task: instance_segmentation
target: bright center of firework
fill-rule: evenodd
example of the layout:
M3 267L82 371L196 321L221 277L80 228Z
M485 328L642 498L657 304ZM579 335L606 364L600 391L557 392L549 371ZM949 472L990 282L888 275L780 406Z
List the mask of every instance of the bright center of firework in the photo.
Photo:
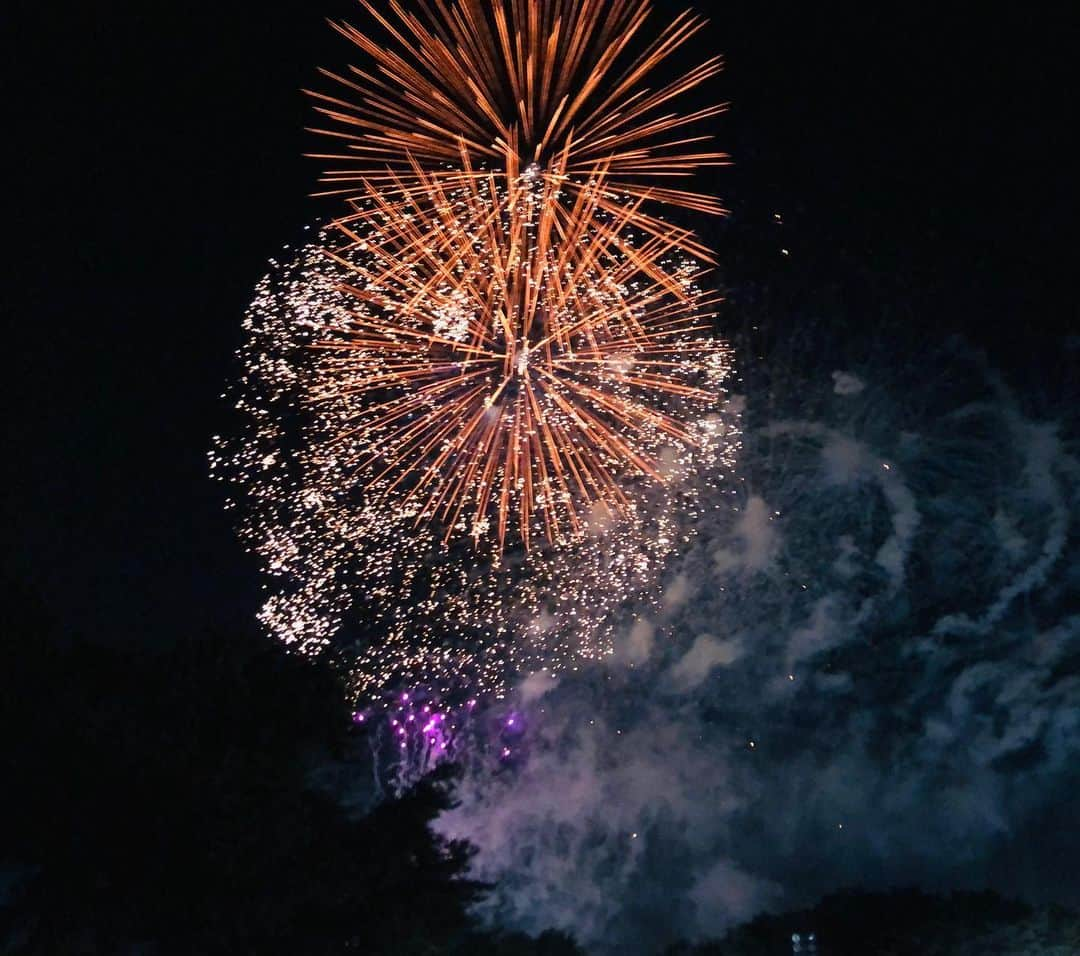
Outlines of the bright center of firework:
M528 376L529 351L528 343L523 342L519 351L516 361L516 370L517 374L520 378L524 378Z

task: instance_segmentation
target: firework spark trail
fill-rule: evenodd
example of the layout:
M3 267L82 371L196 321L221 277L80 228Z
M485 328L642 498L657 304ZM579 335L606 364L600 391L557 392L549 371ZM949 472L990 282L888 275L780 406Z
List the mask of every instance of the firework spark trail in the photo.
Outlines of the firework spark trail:
M687 257L668 262L678 231L635 248L625 223L597 212L596 198L606 187L601 179L568 209L558 201L559 181L553 177L522 177L503 188L493 175L450 191L420 172L425 193L391 203L372 187L367 196L376 233L362 236L343 224L347 245L331 255L348 276L341 289L356 302L344 333L312 344L324 353L312 401L334 403L344 394L360 401L342 423L339 438L343 459L364 479L370 493L416 515L416 523L438 518L445 542L466 531L478 542L491 527L500 556L514 527L527 551L534 537L557 545L581 537L598 507L621 520L635 507L625 489L628 477L663 481L662 449L700 441L669 405L677 397L683 416L711 408L717 398L706 382L708 368L724 364L724 346L710 337L713 297L698 291L703 271Z
M473 166L500 168L513 180L531 166L564 174L571 194L602 172L610 178L611 193L599 198L608 212L620 212L619 195L719 216L724 207L712 196L669 186L671 180L689 177L703 167L727 164L728 155L706 147L712 136L695 130L727 109L723 103L684 113L671 109L674 101L715 77L724 68L721 57L713 57L654 89L646 85L708 22L686 11L672 19L652 42L634 52L653 10L649 0L453 0L417 15L392 2L395 21L381 15L368 0L360 1L389 38L383 43L345 22L332 25L376 64L374 72L351 66L348 74L320 71L338 86L339 95L307 90L330 125L314 130L344 145L345 152L312 154L337 165L324 172L325 195L353 198L364 194L370 182L389 192L412 180L417 162L429 172L453 178L467 175L459 164L459 150L465 148ZM644 233L664 235L668 224L640 207L634 210L635 228ZM710 251L687 232L679 238L685 250L707 261Z

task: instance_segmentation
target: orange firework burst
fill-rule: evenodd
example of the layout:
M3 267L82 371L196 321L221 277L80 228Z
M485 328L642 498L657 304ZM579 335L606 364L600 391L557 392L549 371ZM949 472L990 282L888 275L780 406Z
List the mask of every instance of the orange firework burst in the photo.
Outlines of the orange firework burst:
M335 126L316 131L341 140L347 151L316 156L340 164L323 175L329 193L352 197L365 192L364 181L395 187L395 174L410 176L414 162L433 173L456 164L462 146L476 168L487 165L504 169L512 179L531 165L568 176L567 191L604 170L610 190L595 201L619 215L614 196L629 196L715 214L725 211L714 197L657 185L657 181L690 176L702 166L725 164L728 156L705 146L712 137L689 129L723 112L721 104L682 114L669 110L673 100L719 73L723 62L716 56L653 90L642 84L707 22L684 11L638 54L632 52L653 9L649 0L440 0L420 17L391 0L396 22L380 14L368 0L359 0L391 38L381 43L345 22L333 26L376 62L372 72L353 67L347 75L322 71L343 89L338 96L308 91ZM634 214L638 230L662 233L665 225L639 207ZM707 251L692 242L685 247L701 258Z
M617 216L606 211L607 184L601 172L567 204L559 198L565 178L528 170L517 178L474 174L467 154L461 160L465 175L454 187L414 165L412 186L394 177L392 196L370 184L362 206L364 231L339 223L349 242L332 256L352 275L342 288L355 302L347 328L315 346L324 352L311 397L316 402L336 402L345 394L356 402L340 428L342 454L370 493L443 528L445 542L459 532L494 539L501 554L514 527L527 550L535 534L554 544L578 537L599 514L625 519L635 506L624 486L639 479L663 481L674 464L663 455L703 440L696 427L718 396L708 373L726 371L725 351L712 337L707 307L718 300L698 291L702 267L677 250L686 233L672 227L637 244L630 229L642 199L629 199Z
M235 406L245 420L244 435L215 442L211 467L238 490L242 536L278 583L259 616L281 640L315 654L330 644L360 592L366 621L381 633L355 649L350 681L360 697L390 686L425 686L446 695L465 685L500 693L513 674L544 669L553 674L611 652L618 607L652 599L663 562L692 535L707 492L721 485L738 448L738 412L724 398L731 355L712 329L717 296L702 288L711 254L690 232L661 218L663 206L720 214L719 202L671 183L726 160L690 128L719 114L720 105L680 115L671 102L721 70L716 57L665 83L645 86L705 23L686 12L642 44L649 0L416 0L421 17L390 0L391 16L360 0L387 36L379 41L344 23L336 27L375 63L338 76L339 96L312 92L342 148L324 177L328 194L344 196L351 208L285 266L274 264L249 309Z

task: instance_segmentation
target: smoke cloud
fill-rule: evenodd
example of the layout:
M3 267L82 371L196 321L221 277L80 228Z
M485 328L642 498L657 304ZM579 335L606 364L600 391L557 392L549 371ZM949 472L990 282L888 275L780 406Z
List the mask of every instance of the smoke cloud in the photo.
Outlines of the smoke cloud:
M1080 574L1077 559L1080 477L1076 403L1061 402L1053 421L1029 412L978 355L952 344L897 372L871 366L793 375L789 398L773 396L773 414L756 413L754 385L749 382L744 454L737 487L696 523L697 534L670 570L658 606L627 620L617 652L606 665L521 695L529 721L526 758L494 776L487 767L465 774L461 805L441 820L443 830L477 844L476 875L498 881L489 915L530 932L561 926L599 952L652 953L674 938L709 938L763 910L802 905L837 887L917 884L929 889L990 886L1034 899L1080 903L1076 793L1080 778Z

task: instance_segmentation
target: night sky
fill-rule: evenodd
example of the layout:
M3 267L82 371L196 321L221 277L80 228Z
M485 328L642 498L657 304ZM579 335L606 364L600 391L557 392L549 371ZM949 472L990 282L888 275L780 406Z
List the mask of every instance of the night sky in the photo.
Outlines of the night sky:
M13 78L8 98L20 128L8 190L11 273L3 291L8 356L7 464L12 473L3 515L12 566L46 597L57 619L88 632L145 641L147 620L179 633L251 614L259 585L220 508L221 491L206 478L205 450L223 418L219 395L232 371L240 318L267 260L300 236L303 225L334 211L325 201L310 198L318 168L301 154L316 145L302 127L312 119L301 88L316 83L315 67L347 62L353 54L322 17L360 18L350 3L86 5L60 13L21 1L15 7ZM1068 132L1075 88L1070 64L1076 33L1061 15L1017 10L1005 15L930 12L905 3L852 12L837 6L736 3L717 9L702 49L723 51L730 65L718 88L734 109L719 122L719 139L738 165L717 175L717 190L738 213L725 240L737 246L740 227L765 218L773 207L794 210L829 279L843 282L847 257L885 265L933 309L929 325L952 324L1004 353L1075 320L1075 303L1068 293L1074 232Z
M63 629L138 650L206 631L251 626L260 600L258 567L236 541L220 488L208 476L210 437L230 426L222 395L237 366L242 317L269 260L338 210L309 194L316 188L317 164L301 155L318 147L303 87L318 84L316 67L356 62L358 54L326 25L324 17L363 20L351 1L87 5L63 12L16 0L8 105L8 274L0 292L6 330L5 573L33 591ZM733 211L724 223L697 223L720 253L721 276L730 291L722 318L736 328L772 293L769 338L811 342L830 356L845 351L803 333L830 307L858 326L863 345L876 344L880 367L901 330L907 357L925 341L936 385L921 394L912 362L885 387L902 422L904 382L931 411L918 411L927 435L935 433L930 399L972 372L983 357L1014 389L1030 414L1066 420L1061 395L1077 395L1075 158L1066 145L1075 124L1077 28L1064 9L943 12L914 4L716 4L705 35L695 40L695 54L724 53L729 67L711 91L733 104L715 132L736 163L700 185L719 194ZM749 739L751 709L729 713L713 698L684 720L660 718L672 777L694 781L697 756L677 741L712 727ZM732 912L773 901L770 879L807 886L817 856L785 872L764 861ZM454 825L471 838L485 835L489 795L474 795ZM1052 595L1055 622L1075 621L1075 572L1059 580ZM663 714L670 688L630 688L643 710ZM590 690L564 691L564 715L602 708ZM514 836L487 848L498 877L513 866ZM1036 833L1042 804L1025 803L1014 834ZM897 708L938 704L918 689L896 689ZM951 366L938 349L952 334L964 341L963 359ZM795 730L803 716L785 713L785 753L796 763ZM839 874L857 881L860 862L835 850ZM942 605L914 608L911 633L924 634L915 612L941 617L951 609ZM618 890L641 901L648 919L648 881ZM1040 861L1006 889L1031 889ZM506 800L524 814L543 813L517 793ZM1064 791L1051 801L1055 820L1067 819ZM911 575L935 577L933 553ZM986 852L1001 874L1015 858ZM871 676L880 694L902 681ZM889 830L882 847L905 832L910 820ZM774 214L782 211L786 231L774 240ZM821 713L806 717L824 735L828 720ZM613 729L621 718L615 703L604 714ZM557 919L559 907L548 904L536 918ZM651 872L663 875L677 865L660 859ZM768 778L784 788L782 760ZM696 821L691 785L684 818Z

